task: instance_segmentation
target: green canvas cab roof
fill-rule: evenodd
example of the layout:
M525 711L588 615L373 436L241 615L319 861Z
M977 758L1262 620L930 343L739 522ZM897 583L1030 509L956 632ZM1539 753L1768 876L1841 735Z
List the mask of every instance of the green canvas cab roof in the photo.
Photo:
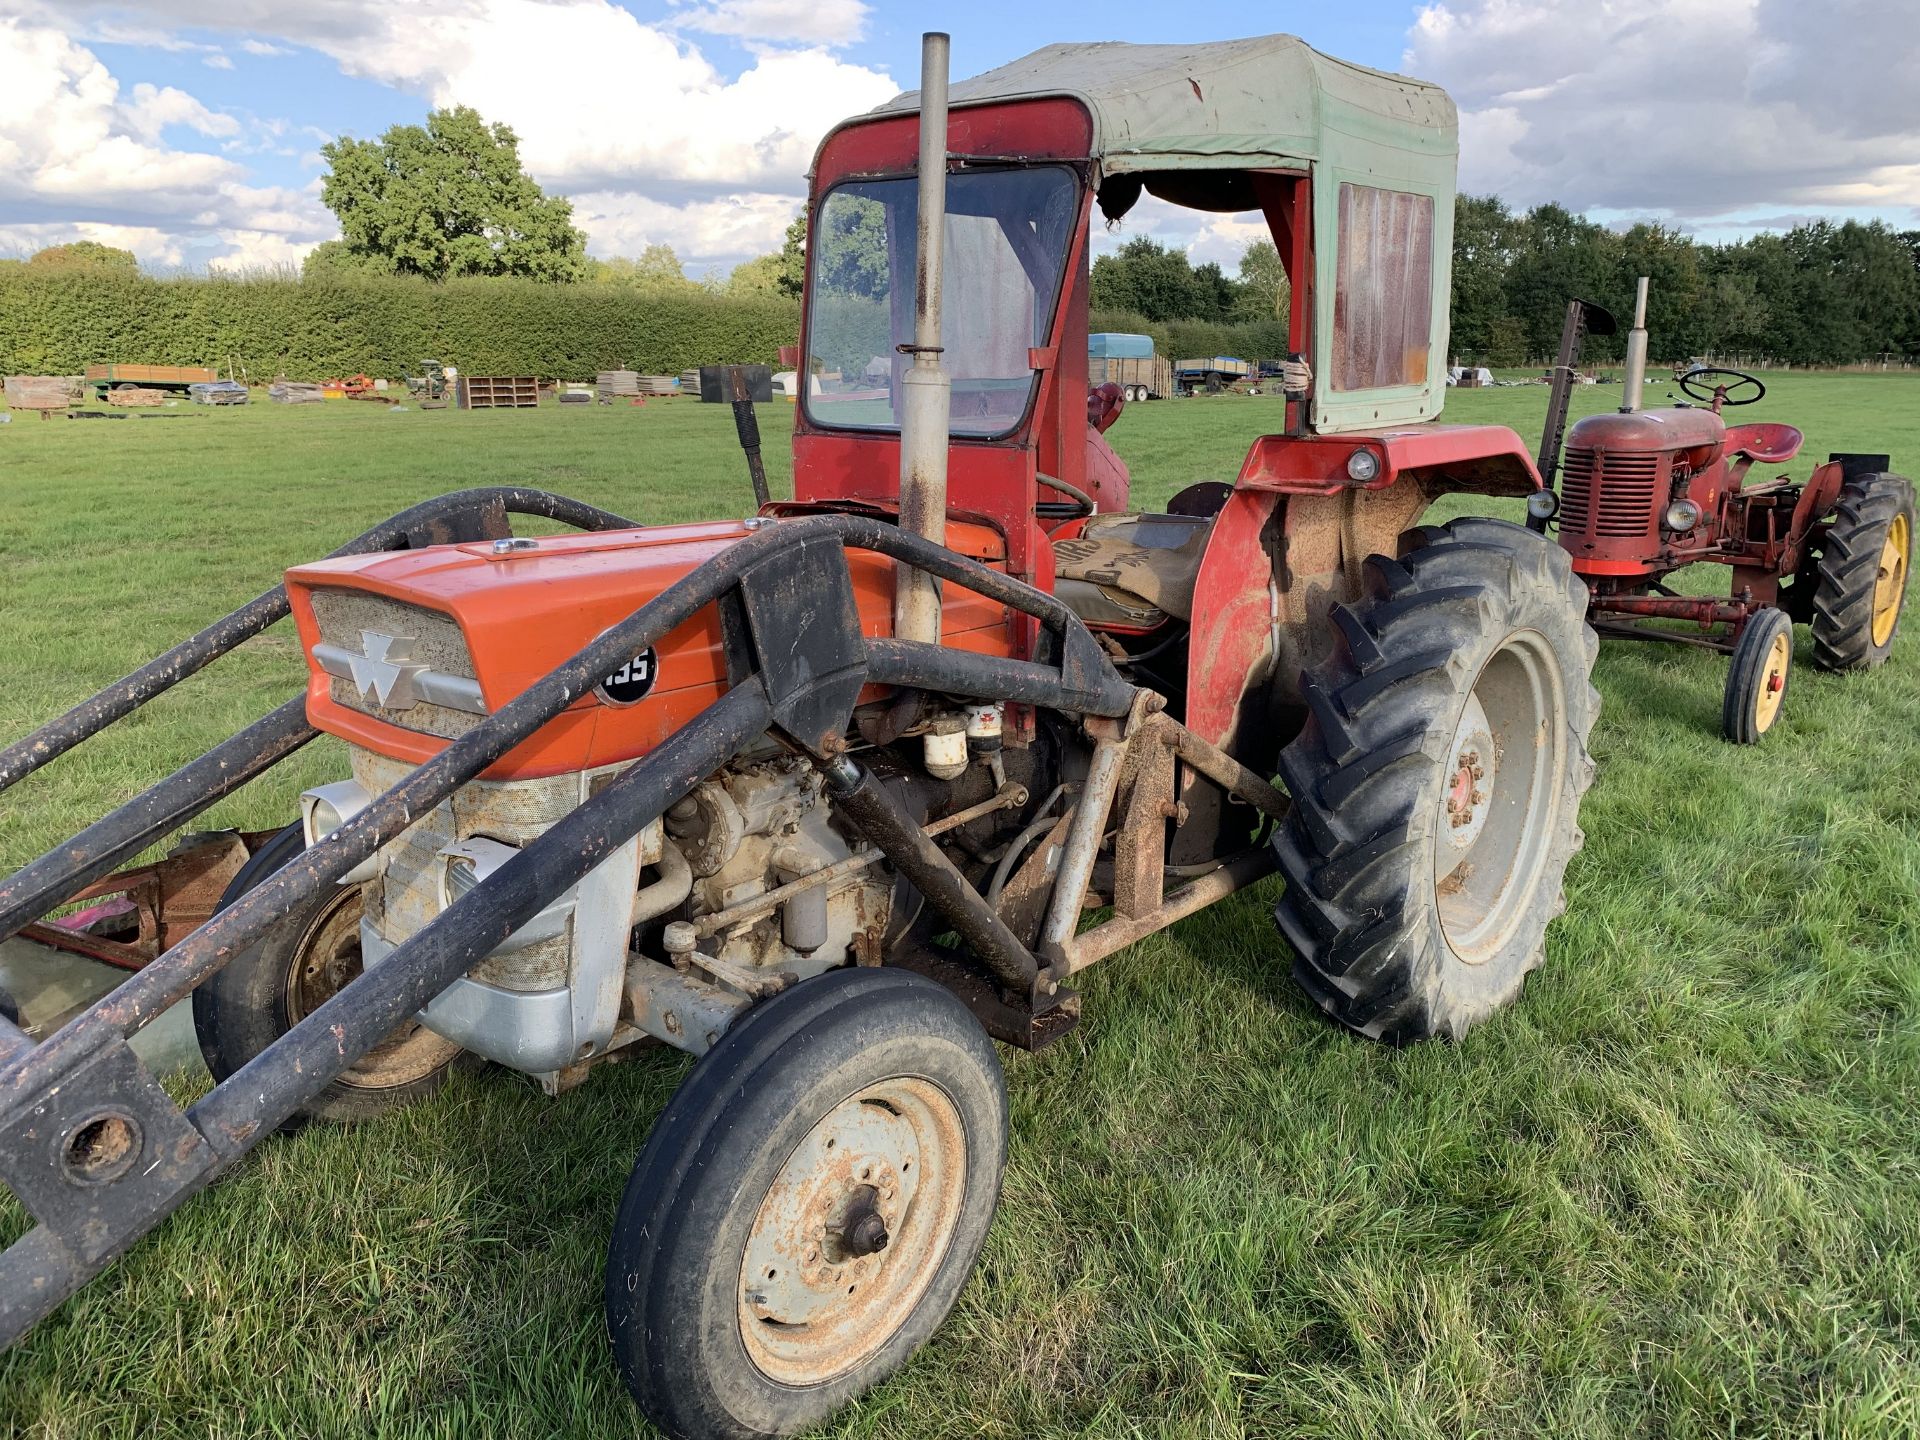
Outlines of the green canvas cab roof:
M1458 133L1455 105L1439 86L1329 58L1293 35L1279 34L1231 41L1189 45L1141 45L1113 42L1055 44L950 87L950 104L957 107L1044 96L1067 96L1083 103L1094 121L1093 158L1103 174L1194 169L1293 167L1324 162L1348 172L1451 189L1457 157ZM917 110L918 91L901 94L875 113Z

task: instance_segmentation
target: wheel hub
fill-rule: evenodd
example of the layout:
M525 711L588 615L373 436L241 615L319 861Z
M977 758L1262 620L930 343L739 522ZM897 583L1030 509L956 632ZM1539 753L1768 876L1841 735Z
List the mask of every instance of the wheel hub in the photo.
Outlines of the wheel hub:
M1455 852L1471 849L1486 824L1489 798L1494 789L1496 755L1490 722L1478 696L1470 696L1454 740L1449 761L1450 778L1444 805L1446 824L1444 840Z
M964 1185L964 1143L957 1112L944 1091L924 1080L904 1078L869 1087L840 1104L820 1120L790 1155L764 1199L748 1239L741 1272L740 1324L748 1355L769 1378L796 1386L822 1383L857 1366L899 1329L933 1278L957 1223Z

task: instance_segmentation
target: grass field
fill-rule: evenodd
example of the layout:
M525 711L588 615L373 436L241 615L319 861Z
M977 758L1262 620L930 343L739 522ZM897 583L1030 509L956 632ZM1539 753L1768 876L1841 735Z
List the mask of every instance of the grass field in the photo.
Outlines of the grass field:
M1015 1123L1006 1194L980 1273L932 1347L831 1432L852 1436L1854 1436L1920 1433L1920 641L1910 629L1889 667L1856 679L1798 672L1779 725L1760 748L1736 751L1717 737L1723 661L1670 647L1607 647L1596 675L1607 705L1593 742L1601 767L1547 962L1517 1006L1460 1043L1389 1052L1334 1031L1294 992L1262 891L1207 912L1089 972L1086 1024L1043 1056L1005 1055ZM641 1431L605 1352L598 1288L605 1239L627 1169L687 1061L649 1052L554 1103L503 1070L461 1081L428 1106L371 1126L275 1140L0 1361L0 1433L42 1436L611 1436ZM450 487L512 480L558 489L651 522L743 511L748 490L724 408L658 403L636 410L389 414L372 406L257 407L172 420L41 424L22 414L0 432L0 740L15 737L379 517ZM294 639L277 631L0 800L0 870L9 870L287 696L301 676ZM1146 505L1197 479L1230 478L1249 439L1278 416L1272 401L1217 399L1135 406L1112 432ZM1885 450L1920 472L1920 381L1786 376L1749 416L1802 424L1808 451ZM299 788L344 772L326 741L207 819L255 827L283 823ZM1544 390L1457 391L1446 416L1537 430ZM1618 403L1610 389L1578 396L1588 411ZM0 1239L24 1224L7 1200Z

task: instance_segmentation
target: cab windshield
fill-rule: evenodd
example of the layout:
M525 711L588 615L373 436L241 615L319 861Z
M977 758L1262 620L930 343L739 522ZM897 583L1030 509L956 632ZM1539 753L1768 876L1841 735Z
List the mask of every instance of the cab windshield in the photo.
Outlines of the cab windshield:
M952 387L950 430L955 436L1001 436L1016 428L1027 411L1036 378L1028 348L1045 345L1078 210L1078 186L1064 166L953 174L947 187L941 342ZM839 184L823 201L809 245L808 383L803 391L809 417L823 426L897 431L908 359L895 348L912 340L918 180L909 177Z

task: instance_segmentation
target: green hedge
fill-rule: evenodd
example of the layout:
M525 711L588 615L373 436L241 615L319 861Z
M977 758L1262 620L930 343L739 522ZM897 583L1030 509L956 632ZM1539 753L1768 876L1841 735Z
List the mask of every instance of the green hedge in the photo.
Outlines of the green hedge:
M611 367L672 374L701 364L774 361L778 347L796 342L800 319L795 301L694 294L661 296L612 285L554 285L495 279L432 284L397 278L179 278L115 277L95 273L42 275L0 270L0 373L77 374L96 362L239 365L256 381L283 375L304 380L360 372L391 378L417 373L421 360L433 357L471 374L526 374L582 380Z
M1153 322L1134 312L1096 309L1090 313L1089 328L1093 333L1110 332L1146 334L1153 338L1157 352L1169 359L1195 358L1227 355L1249 360L1283 358L1287 352L1287 325L1280 320L1225 323L1185 320Z

